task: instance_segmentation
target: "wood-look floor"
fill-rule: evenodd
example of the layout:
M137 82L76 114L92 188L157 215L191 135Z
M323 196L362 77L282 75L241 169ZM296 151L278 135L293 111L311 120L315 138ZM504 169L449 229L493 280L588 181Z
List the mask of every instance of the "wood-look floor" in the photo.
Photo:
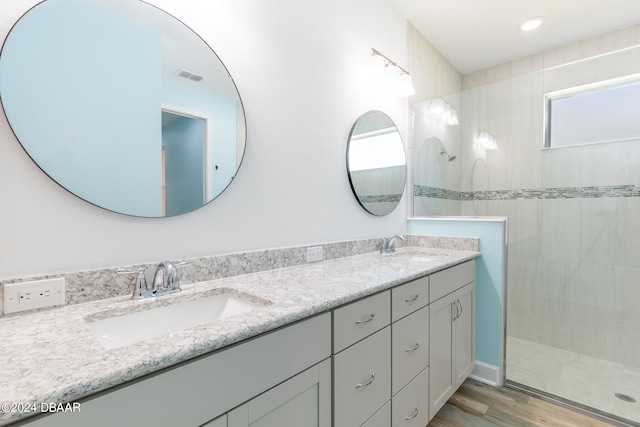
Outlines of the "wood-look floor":
M494 387L472 380L468 379L433 419L427 427L490 427L494 426L509 427L531 427L535 426L556 427L609 427L614 425L541 399L505 387Z

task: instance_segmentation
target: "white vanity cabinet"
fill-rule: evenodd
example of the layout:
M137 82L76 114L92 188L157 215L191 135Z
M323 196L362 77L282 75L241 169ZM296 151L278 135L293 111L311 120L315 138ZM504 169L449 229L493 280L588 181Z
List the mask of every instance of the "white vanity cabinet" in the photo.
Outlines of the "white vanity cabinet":
M207 422L214 426L277 426L290 425L261 415L272 411L278 416L288 417L314 410L318 415L314 422L294 423L301 426L330 427L330 403L331 382L330 367L331 341L331 314L324 313L213 353L107 391L81 401L81 412L59 413L37 417L24 424L34 427L87 427L110 427L118 425L163 426L201 426ZM226 424L224 414L236 407L240 407L229 413ZM241 414L243 410L249 415L243 419Z
M460 385L474 369L475 363L475 268L474 261L470 261L434 274L430 276L430 310L429 333L430 365L429 385L430 419L437 413Z
M113 388L81 400L81 412L44 414L21 421L18 425L37 427L110 427L116 425L233 427L424 427L472 371L475 363L475 262L472 260L391 288L289 325Z

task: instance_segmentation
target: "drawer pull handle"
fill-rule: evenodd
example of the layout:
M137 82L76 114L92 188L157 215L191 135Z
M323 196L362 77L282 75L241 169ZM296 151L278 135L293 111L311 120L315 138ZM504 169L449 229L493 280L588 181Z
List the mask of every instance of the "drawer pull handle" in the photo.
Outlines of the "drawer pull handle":
M367 382L358 384L355 387L356 389L368 386L372 384L374 382L375 378L375 373L372 373L370 378Z
M405 352L411 352L415 351L419 348L419 344L417 341L414 346L415 347L407 348L406 348Z
M404 420L407 421L412 420L410 419L416 418L419 412L419 410L417 406L416 408L415 406L413 415L405 417Z
M368 319L364 320L358 320L354 323L357 325L359 324L371 322L373 319L374 321L375 313L372 313Z
M411 302L418 300L419 296L417 293L414 297L404 299L406 300L404 301L408 303Z

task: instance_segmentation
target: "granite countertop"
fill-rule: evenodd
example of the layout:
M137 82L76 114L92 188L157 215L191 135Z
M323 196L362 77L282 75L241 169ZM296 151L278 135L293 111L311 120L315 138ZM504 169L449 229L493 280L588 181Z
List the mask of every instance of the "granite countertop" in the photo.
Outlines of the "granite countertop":
M415 247L400 248L393 256L371 253L186 285L180 293L144 300L133 301L127 296L87 303L67 306L20 316L0 318L1 367L0 386L0 402L33 405L74 402L91 394L176 364L282 326L331 309L354 300L477 257L479 253ZM271 303L253 311L168 335L110 350L105 349L88 328L85 319L104 318L104 312L124 314L156 305L167 305L178 300L193 299L223 290L249 294ZM0 407L0 427L33 414L7 411Z

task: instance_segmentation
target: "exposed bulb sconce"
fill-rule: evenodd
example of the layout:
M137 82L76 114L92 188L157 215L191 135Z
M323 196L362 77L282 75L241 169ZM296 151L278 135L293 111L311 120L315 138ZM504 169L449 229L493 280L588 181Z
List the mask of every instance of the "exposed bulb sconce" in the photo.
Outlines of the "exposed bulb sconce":
M481 148L485 150L493 150L497 149L496 137L485 131L481 131L476 139L476 145Z
M416 94L412 83L412 79L408 71L401 67L377 50L372 48L371 51L370 61L374 77L379 81L383 81L385 86L392 92L401 97L406 97Z
M431 101L431 105L429 109L429 114L435 118L436 120L445 125L459 125L458 119L457 110L441 98L436 98Z

